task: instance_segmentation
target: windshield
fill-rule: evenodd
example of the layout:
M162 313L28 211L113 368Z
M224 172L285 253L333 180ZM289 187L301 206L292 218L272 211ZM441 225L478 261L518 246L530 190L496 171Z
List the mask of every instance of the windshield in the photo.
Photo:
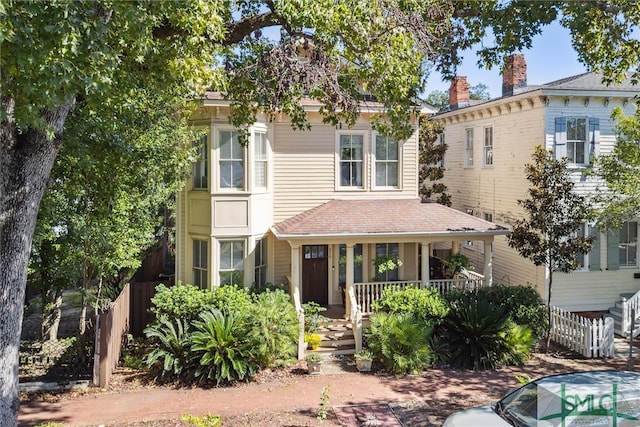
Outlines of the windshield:
M529 383L503 398L496 406L496 411L501 417L515 426L522 427L536 426L537 422L538 391L536 383Z

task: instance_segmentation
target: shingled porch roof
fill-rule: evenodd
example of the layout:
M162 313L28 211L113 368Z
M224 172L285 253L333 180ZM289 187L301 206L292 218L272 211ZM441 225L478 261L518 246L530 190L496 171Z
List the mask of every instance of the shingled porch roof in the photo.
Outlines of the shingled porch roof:
M475 238L485 236L506 235L508 229L457 210L433 202L423 202L417 199L388 199L332 200L279 223L271 228L278 239L346 237L396 237L401 235L419 237Z

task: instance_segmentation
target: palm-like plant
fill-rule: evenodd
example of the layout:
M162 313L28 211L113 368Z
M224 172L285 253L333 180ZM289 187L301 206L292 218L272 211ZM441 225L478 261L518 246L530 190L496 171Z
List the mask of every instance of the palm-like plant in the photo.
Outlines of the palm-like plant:
M247 338L250 342L258 365L262 368L284 363L294 358L297 352L296 341L298 337L299 326L295 307L291 304L289 296L280 290L275 291L267 291L257 296L251 316L251 320Z
M509 330L511 323L507 313L501 306L493 304L484 297L475 293L462 294L457 301L453 302L447 321L447 328L451 353L450 364L455 367L471 369L494 369L505 362L505 354L508 350L506 345L505 338Z
M157 322L146 328L144 332L146 336L157 342L157 347L144 357L144 361L149 368L160 368L159 378L164 380L178 378L189 373L190 361L190 341L189 326L187 322L179 318L174 322L160 316Z
M432 356L428 341L432 328L423 321L410 314L398 314L378 313L371 317L371 327L370 332L367 336L370 350L383 361L384 365L395 373L419 373L431 364Z
M193 323L195 330L191 337L191 349L194 359L198 365L194 374L197 379L204 380L214 380L216 384L233 382L239 380L249 380L257 368L251 349L251 343L244 338L245 332L240 323L236 321L233 313L225 313L216 309L200 313L201 320Z

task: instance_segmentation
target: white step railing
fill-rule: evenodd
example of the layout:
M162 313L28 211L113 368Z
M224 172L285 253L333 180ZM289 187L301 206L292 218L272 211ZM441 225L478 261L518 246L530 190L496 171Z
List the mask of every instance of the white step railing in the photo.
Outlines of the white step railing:
M622 333L626 335L633 327L632 333L633 337L640 335L640 326L636 327L636 326L640 320L640 290L634 295L630 299L622 298L622 314L621 325ZM632 309L635 314L635 318L631 320Z
M591 319L580 316L551 305L551 339L555 342L581 354L585 357L589 358L602 357L614 357L614 320L609 317L597 319Z

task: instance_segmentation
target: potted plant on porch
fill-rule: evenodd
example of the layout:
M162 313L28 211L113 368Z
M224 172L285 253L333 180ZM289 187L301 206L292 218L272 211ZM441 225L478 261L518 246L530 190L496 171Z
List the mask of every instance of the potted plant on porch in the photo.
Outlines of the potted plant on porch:
M323 359L321 354L314 352L306 354L305 359L307 366L308 373L314 375L319 375L321 366Z
M363 349L358 351L354 354L354 358L356 362L356 366L359 372L367 372L371 370L372 363L373 357L373 353L369 350Z

